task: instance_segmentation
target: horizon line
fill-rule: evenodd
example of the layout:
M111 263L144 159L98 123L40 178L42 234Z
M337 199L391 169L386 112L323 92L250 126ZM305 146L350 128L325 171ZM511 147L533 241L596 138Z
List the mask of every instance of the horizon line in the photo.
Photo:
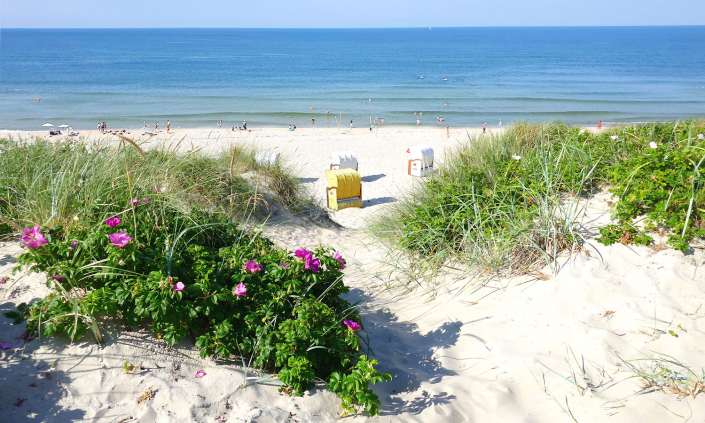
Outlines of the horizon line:
M2 26L0 30L9 29L46 30L62 30L60 29L73 30L81 29L92 30L141 29L257 29L262 30L281 29L318 30L353 29L365 30L370 29L424 29L428 27L424 26L372 27L195 27L92 27L24 27ZM630 25L625 25L498 25L476 26L428 26L429 29L469 29L492 28L620 28L675 27L705 27L705 24L696 25L694 24L676 24Z

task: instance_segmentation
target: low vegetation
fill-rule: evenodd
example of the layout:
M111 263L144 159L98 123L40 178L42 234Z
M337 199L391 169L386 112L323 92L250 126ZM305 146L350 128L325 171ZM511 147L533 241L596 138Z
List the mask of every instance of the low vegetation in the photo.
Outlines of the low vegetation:
M598 134L561 124L518 124L500 135L473 138L449 154L436 174L416 186L415 190L372 224L372 233L395 251L412 258L413 267L420 269L437 268L441 265L483 268L494 274L515 274L528 271L535 266L551 265L562 251L579 248L584 241L583 234L576 224L578 214L583 210L579 200L607 188L614 196L613 217L617 224L603 229L600 241L649 244L653 240L643 232L658 231L668 235L668 244L684 252L693 241L705 236L705 138L705 121L686 122L634 125L606 130Z
M169 148L153 148L145 152L131 144L89 147L80 143L53 145L45 141L25 143L5 139L0 144L2 163L0 170L0 210L5 231L19 233L26 251L17 260L30 271L45 274L51 293L45 298L10 314L13 319L27 318L27 336L64 334L74 341L88 334L101 343L105 318L119 318L129 327L148 320L155 334L171 344L191 338L203 357L239 358L246 370L253 367L275 371L286 392L299 396L314 386L314 380L325 380L341 398L347 413L363 406L371 415L378 414L379 400L368 385L392 378L375 370L376 362L362 353L368 348L358 331L364 331L356 305L340 297L349 291L342 281L345 259L337 252L323 247L293 252L280 249L243 223L266 211L272 200L295 210L306 206L295 179L284 168L257 166L252 151L233 149L215 158L195 152L179 154Z

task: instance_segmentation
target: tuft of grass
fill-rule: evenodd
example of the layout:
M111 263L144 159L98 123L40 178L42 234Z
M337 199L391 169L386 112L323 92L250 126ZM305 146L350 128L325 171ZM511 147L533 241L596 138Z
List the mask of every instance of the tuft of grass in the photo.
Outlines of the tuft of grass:
M690 396L694 398L701 393L705 393L705 369L693 369L672 356L655 352L653 356L643 358L627 360L615 352L612 353L625 365L625 370L632 373L632 377L640 378L644 387L636 394L643 394L656 391L661 391L674 394L681 398Z

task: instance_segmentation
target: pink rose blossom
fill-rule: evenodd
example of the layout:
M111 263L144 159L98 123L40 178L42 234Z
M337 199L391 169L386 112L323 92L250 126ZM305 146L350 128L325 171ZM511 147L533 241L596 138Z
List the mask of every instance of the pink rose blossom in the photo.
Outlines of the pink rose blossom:
M65 278L64 277L56 276L51 276L50 279L53 279L59 282L61 282L65 281Z
M201 378L207 374L202 370L198 370L200 371L197 371L195 377L197 378Z
M257 264L257 262L253 260L244 264L244 266L247 272L253 273L257 273L263 270L263 265L259 264Z
M118 262L119 266L120 265L124 264L124 260L122 259L121 258Z
M233 290L233 294L237 296L242 296L247 295L246 287L241 281Z
M144 198L142 201L143 204L147 204L151 203L151 199L148 198Z
M295 257L300 258L304 258L311 253L306 249L299 249L295 251Z
M333 256L333 258L339 261L341 266L340 268L342 271L345 267L345 263L343 259L341 254L337 251L336 251Z
M4 278L0 278L0 284L6 284L7 280L7 279L3 277Z
M118 217L111 217L113 218L108 218L105 222L106 225L110 227L114 227L120 224L121 223L121 219Z
M118 246L116 247L122 248L129 244L133 238L128 236L126 231L121 232L109 235L111 243L108 245Z
M21 243L26 247L30 249L35 249L40 247L48 242L40 232L40 226L37 225L31 228L24 229L22 238L23 240Z
M139 199L135 198L128 202L128 205L137 206L141 203L140 202Z
M360 330L361 328L361 326L357 323L353 321L345 319L343 322L347 327L354 331Z
M77 247L79 243L75 241L70 244L70 248L73 249L77 248Z
M318 273L319 272L320 260L318 259L314 259L312 254L309 253L305 258L305 269L309 269L313 271L314 273Z
M185 285L181 282L177 282L173 287L174 290L177 291L182 291L185 287Z

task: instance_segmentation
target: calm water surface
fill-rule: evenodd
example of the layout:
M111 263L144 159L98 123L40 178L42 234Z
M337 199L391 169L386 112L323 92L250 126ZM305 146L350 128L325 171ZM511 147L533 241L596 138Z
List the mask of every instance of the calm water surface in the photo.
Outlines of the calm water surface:
M443 116L450 126L496 125L501 118L505 124L518 120L544 121L561 120L572 123L656 121L705 115L705 27L578 28L518 28L307 30L246 29L0 30L0 128L36 130L44 123L69 124L76 128L95 128L97 121L107 121L110 127L141 128L143 121L186 127L214 126L219 119L228 127L246 120L249 126L311 125L312 116L318 126L336 126L333 113L362 126L378 115L392 124L415 124L414 112L423 112L422 124L437 125L436 116Z

